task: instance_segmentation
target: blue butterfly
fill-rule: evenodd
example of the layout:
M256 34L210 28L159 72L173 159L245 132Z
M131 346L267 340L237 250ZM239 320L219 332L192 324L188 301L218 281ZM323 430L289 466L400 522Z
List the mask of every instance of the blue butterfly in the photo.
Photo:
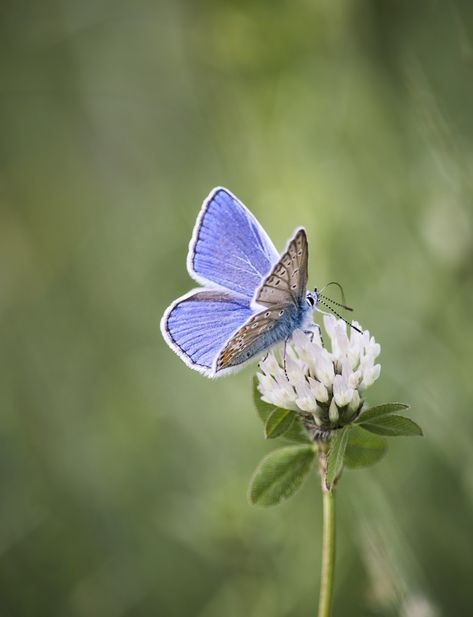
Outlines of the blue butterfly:
M193 290L173 302L165 312L161 321L161 331L167 343L188 366L208 377L217 377L238 369L274 345L286 341L296 329L305 329L312 325L312 312L319 300L317 292L307 292L308 266L308 243L304 228L297 229L283 254L279 255L270 239L251 212L227 188L214 188L205 201L196 222L189 248L187 267L190 276L204 287Z

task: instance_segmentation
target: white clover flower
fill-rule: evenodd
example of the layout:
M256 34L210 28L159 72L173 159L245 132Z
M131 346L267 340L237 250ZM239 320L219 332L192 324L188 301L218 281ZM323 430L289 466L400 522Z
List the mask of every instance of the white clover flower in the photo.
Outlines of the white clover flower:
M329 337L331 350L324 346L318 328L309 333L296 330L287 344L284 359L284 352L270 351L267 356L259 365L258 377L260 394L263 400L271 404L298 412L302 415L308 428L329 430L352 421L359 413L363 405L363 392L379 378L381 367L374 362L380 353L380 346L366 329L361 333L352 328L348 335L346 322L328 314L324 319L324 327ZM361 331L361 327L355 320L352 324Z

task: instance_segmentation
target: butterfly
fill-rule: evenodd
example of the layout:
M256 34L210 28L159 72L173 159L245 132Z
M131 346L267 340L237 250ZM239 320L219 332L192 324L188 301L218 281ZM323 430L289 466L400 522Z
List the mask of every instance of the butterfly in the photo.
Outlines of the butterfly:
M189 246L187 268L191 277L202 285L174 301L166 310L161 321L161 331L166 342L189 367L208 377L218 377L238 369L276 344L287 341L296 329L307 329L312 323L312 312L319 300L317 292L307 292L308 268L308 244L305 229L298 228L290 239L284 252L279 255L269 237L253 215L238 198L225 188L219 187L213 189L203 204L197 219Z

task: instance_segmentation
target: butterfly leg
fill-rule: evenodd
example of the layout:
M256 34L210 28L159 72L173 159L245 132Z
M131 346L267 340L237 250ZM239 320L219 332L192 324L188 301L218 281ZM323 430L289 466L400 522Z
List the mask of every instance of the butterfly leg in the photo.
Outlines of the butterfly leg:
M304 334L306 334L310 339L311 343L313 342L314 336L314 332L311 330L303 330Z
M269 352L267 352L264 357L264 358L261 359L258 363L258 367L262 368L261 367L261 364L265 362L269 355Z
M326 347L325 346L320 325L316 323L313 323L312 327L314 327L318 330L322 347ZM312 330L303 330L304 333L310 337L311 342L313 342L314 336L314 331Z
M287 337L284 341L283 361L284 374L285 373L287 379L289 379L288 376L286 368L286 359L287 343L290 337Z

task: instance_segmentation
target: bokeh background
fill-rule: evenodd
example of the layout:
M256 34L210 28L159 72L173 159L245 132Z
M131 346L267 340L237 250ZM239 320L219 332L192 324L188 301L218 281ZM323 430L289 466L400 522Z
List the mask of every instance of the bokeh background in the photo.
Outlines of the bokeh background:
M349 0L293 1L5 0L0 9L0 616L5 617L295 617L314 614L319 585L321 506L316 474L293 501L270 511L249 506L246 496L247 481L260 458L274 446L265 441L250 399L252 368L214 383L187 369L163 342L158 322L167 304L193 286L184 268L187 246L200 204L213 185L229 186L251 208L281 250L296 225L307 227L311 246L310 273L312 287L334 279L341 281L358 318L382 344L382 377L370 392L370 402L411 401L413 417L424 426L425 438L392 440L387 458L370 470L345 473L339 488L335 616L461 617L471 614L473 558L472 200L473 196L473 4L469 2Z

